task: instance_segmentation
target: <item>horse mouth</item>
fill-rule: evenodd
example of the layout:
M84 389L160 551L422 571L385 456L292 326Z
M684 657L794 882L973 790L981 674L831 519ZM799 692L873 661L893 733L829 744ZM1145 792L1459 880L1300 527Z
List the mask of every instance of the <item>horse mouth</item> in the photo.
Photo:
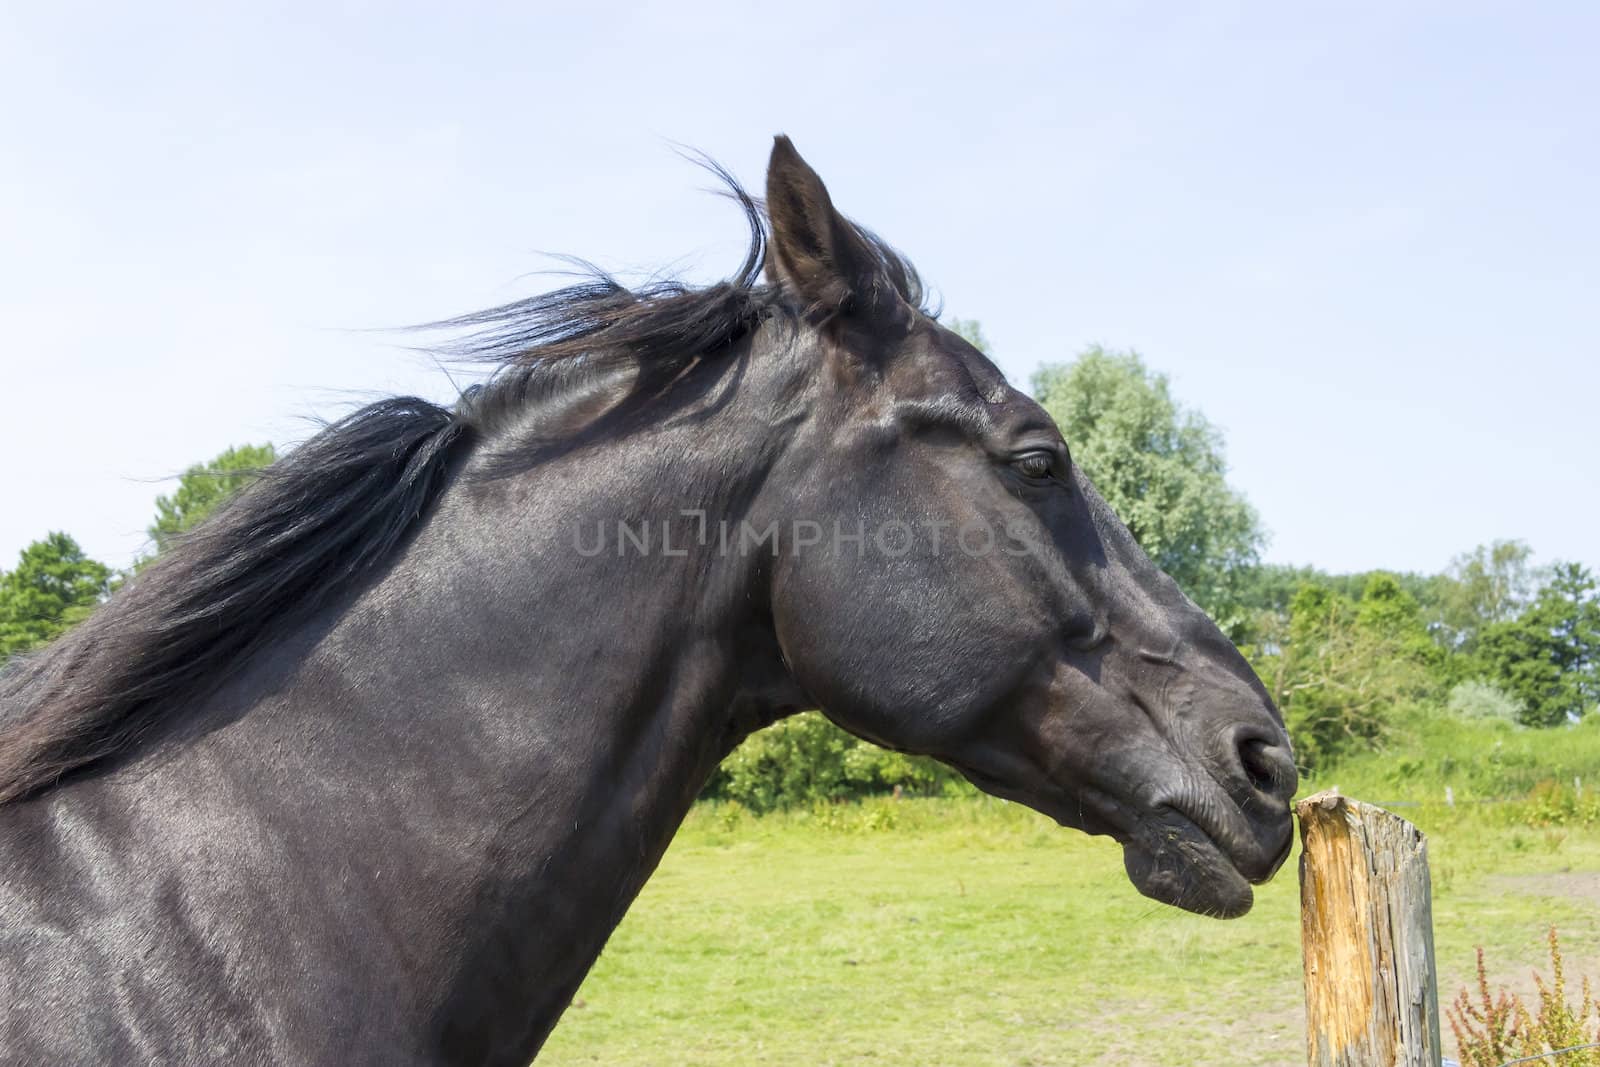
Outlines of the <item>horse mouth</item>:
M1278 866L1260 877L1247 878L1225 849L1188 817L1168 808L1168 813L1141 828L1142 832L1122 840L1125 870L1131 882L1144 896L1199 914L1222 918L1235 918L1249 911L1254 901L1252 883L1264 882Z
M1248 913L1254 902L1253 886L1269 881L1287 858L1292 848L1292 821L1286 810L1280 823L1263 832L1238 826L1228 819L1205 820L1169 803L1135 819L1125 808L1109 812L1107 832L1123 846L1125 871L1135 888L1151 899L1199 914L1220 918L1234 918Z
M1248 912L1255 901L1252 885L1265 883L1277 872L1292 850L1292 819L1286 807L1270 832L1259 835L1218 811L1218 806L1199 803L1188 809L1169 801L1142 811L1091 785L1055 794L1047 803L1025 790L1011 787L992 776L960 763L957 768L981 790L1034 807L1060 824L1093 835L1109 836L1123 846L1125 870L1134 887L1147 897L1194 913L1220 918L1235 918ZM1188 813L1214 811L1213 819Z

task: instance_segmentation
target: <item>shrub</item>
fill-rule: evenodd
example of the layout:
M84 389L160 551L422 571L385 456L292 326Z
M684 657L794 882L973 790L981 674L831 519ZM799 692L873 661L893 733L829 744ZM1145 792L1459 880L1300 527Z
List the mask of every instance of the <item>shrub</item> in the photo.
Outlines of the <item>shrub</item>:
M1530 1010L1518 996L1501 991L1497 997L1490 993L1481 946L1477 951L1477 996L1463 988L1446 1014L1456 1039L1464 1067L1496 1067L1518 1058L1539 1056L1600 1042L1600 1010L1587 977L1583 978L1577 1006L1569 1005L1557 931L1552 927L1547 935L1553 976L1549 982L1536 972L1534 976L1538 990L1537 1011ZM1575 1067L1600 1065L1600 1047L1570 1051L1544 1061Z
M1341 756L1376 747L1403 710L1438 698L1445 654L1428 635L1416 599L1391 575L1376 572L1368 578L1360 600L1354 601L1324 585L1305 584L1291 601L1288 629L1273 651L1258 650L1256 668L1284 713L1302 771L1319 771Z
M836 801L901 790L934 795L955 779L954 773L933 760L892 752L867 743L838 728L817 712L808 712L785 719L751 736L725 760L706 792L707 796L733 801L757 813L788 807L809 807Z
M1567 827L1587 828L1600 823L1600 794L1591 788L1586 795L1576 789L1568 789L1550 779L1535 786L1520 804L1508 806L1514 810L1517 821L1536 829Z
M1447 703L1448 711L1457 718L1519 722L1525 711L1525 703L1499 687L1485 681L1469 680L1458 684L1451 689Z

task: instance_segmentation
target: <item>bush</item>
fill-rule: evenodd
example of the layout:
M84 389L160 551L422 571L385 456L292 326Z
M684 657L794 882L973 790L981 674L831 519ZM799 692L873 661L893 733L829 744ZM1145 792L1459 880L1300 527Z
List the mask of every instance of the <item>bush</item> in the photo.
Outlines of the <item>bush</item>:
M1314 772L1347 755L1376 747L1405 710L1440 700L1445 654L1428 635L1416 600L1393 576L1376 572L1367 578L1360 600L1353 600L1324 585L1304 584L1291 601L1287 632L1256 650L1255 667L1283 711L1302 772Z
M1577 1006L1569 1005L1557 931L1551 927L1548 938L1553 977L1549 983L1535 972L1538 993L1537 1011L1530 1010L1519 997L1501 991L1497 998L1490 993L1481 946L1477 952L1477 996L1464 988L1446 1013L1465 1067L1496 1067L1523 1057L1543 1057L1551 1053L1600 1042L1600 1011L1588 979L1584 977ZM1567 1052L1558 1062L1569 1065L1600 1065L1600 1049L1592 1048Z
M1454 716L1465 719L1505 721L1515 723L1520 721L1525 711L1524 703L1504 690L1488 682L1473 680L1460 683L1450 690L1446 708Z
M704 794L708 797L733 801L757 813L788 807L804 807L895 791L896 786L907 792L938 795L956 774L933 760L891 752L861 740L835 726L819 713L808 712L785 719L751 736L725 760Z
M1569 789L1551 779L1538 783L1521 803L1513 806L1515 821L1534 829L1573 827L1586 829L1600 824L1600 794L1591 788L1586 794L1575 788Z

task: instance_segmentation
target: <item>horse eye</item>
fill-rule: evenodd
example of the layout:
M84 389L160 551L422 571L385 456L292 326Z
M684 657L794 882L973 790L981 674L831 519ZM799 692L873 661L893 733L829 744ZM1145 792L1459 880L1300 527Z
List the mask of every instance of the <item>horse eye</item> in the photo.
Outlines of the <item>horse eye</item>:
M1014 467L1023 475L1031 479L1042 480L1050 477L1054 470L1054 457L1049 452L1041 451L1035 451L1022 454L1013 460Z

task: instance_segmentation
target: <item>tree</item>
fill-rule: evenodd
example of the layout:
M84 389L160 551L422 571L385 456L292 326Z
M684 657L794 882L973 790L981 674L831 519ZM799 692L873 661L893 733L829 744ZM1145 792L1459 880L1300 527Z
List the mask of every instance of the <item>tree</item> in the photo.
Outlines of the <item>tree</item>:
M1537 594L1541 575L1531 563L1532 549L1520 540L1498 540L1455 557L1445 575L1439 578L1436 608L1441 639L1447 646L1470 652L1484 627L1513 619L1531 603Z
M1401 708L1437 696L1442 688L1442 664L1447 654L1429 637L1417 599L1391 574L1375 573L1368 578L1358 601L1324 584L1309 583L1301 587L1292 601L1288 626L1272 654L1258 655L1254 663L1272 695L1282 709L1292 737L1298 762L1306 770L1316 770L1344 752L1378 743Z
M990 345L982 329L981 325L977 320L969 319L952 318L946 324L948 328L960 336L986 355L991 353Z
M1362 589L1355 616L1357 625L1382 639L1388 646L1390 653L1435 673L1441 669L1447 654L1429 637L1420 604L1415 595L1406 588L1400 576L1386 572L1373 572L1368 576Z
M1424 622L1431 634L1437 616L1438 584L1444 577L1436 575L1428 576L1405 572L1372 571L1332 574L1313 567L1271 563L1261 563L1241 569L1234 579L1239 608L1248 623L1239 642L1258 644L1281 642L1289 620L1290 605L1298 591L1307 584L1322 586L1352 601L1360 600L1372 579L1379 574L1396 584L1418 602Z
M181 475L178 488L171 496L161 496L156 500L157 516L148 531L157 553L164 551L183 533L203 520L234 494L254 480L257 472L273 463L277 457L274 446L269 443L257 446L248 445L230 448L207 463L192 466Z
M1600 699L1600 598L1593 575L1576 563L1563 563L1552 568L1550 578L1531 605L1514 618L1485 625L1478 639L1477 657L1488 677L1525 705L1523 722L1536 726L1557 726L1590 711Z
M87 557L76 541L65 533L53 532L23 550L16 570L0 575L0 660L28 650L49 641L84 617L107 595L112 572L107 566Z
M1227 481L1221 434L1198 412L1183 407L1172 397L1167 377L1149 370L1137 354L1112 352L1094 346L1071 364L1047 366L1034 374L1034 393L1064 433L1074 458L1153 560L1237 640L1247 621L1241 606L1239 585L1243 569L1255 563L1264 539L1255 510Z

